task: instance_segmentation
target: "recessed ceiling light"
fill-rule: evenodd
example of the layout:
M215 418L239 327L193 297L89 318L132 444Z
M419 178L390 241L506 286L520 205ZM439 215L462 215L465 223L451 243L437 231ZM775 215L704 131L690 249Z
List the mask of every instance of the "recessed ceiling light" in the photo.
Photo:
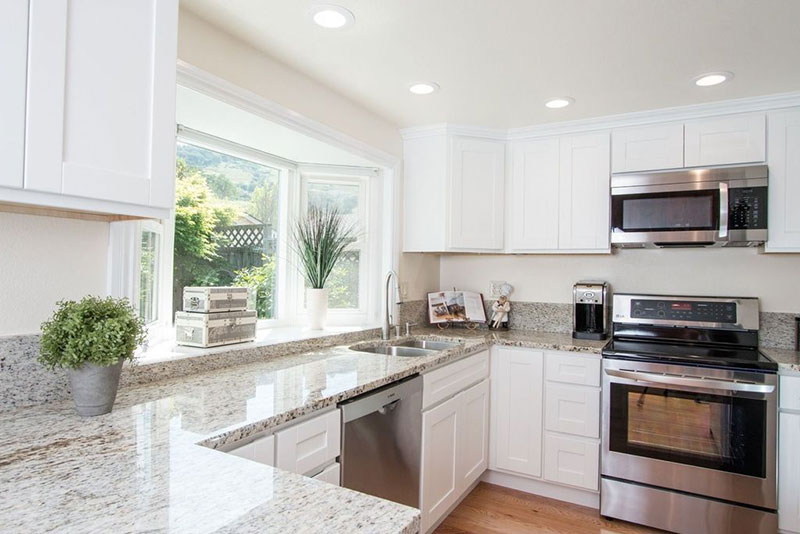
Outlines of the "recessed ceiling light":
M352 12L341 6L330 4L315 4L309 10L309 14L315 24L326 29L339 29L354 23L355 18Z
M433 93L439 90L439 85L435 83L431 82L416 82L409 85L408 90L412 93L416 95L428 95Z
M564 108L575 102L574 98L568 97L555 97L549 99L545 101L545 106L552 109Z
M716 85L720 84L733 78L733 73L724 71L719 72L712 72L701 75L693 79L693 81L697 86L704 87Z

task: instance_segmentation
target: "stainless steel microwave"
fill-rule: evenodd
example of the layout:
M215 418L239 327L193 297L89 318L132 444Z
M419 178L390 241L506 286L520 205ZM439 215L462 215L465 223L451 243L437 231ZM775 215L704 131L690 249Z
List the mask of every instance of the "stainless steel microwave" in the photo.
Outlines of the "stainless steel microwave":
M757 246L767 240L767 203L768 169L766 165L717 168L704 168L646 173L611 175L611 242L613 247L638 248L737 246Z

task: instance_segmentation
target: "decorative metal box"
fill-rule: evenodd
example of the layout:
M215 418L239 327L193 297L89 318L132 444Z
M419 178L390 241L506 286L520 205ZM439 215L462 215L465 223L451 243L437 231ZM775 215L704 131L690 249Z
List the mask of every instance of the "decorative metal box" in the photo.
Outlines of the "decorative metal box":
M247 309L248 303L248 288L244 287L185 287L183 291L183 311L187 312L206 313L212 313L234 311L243 311Z
M235 311L229 312L210 313L176 312L176 340L178 344L199 347L212 347L255 340L257 317L257 311Z

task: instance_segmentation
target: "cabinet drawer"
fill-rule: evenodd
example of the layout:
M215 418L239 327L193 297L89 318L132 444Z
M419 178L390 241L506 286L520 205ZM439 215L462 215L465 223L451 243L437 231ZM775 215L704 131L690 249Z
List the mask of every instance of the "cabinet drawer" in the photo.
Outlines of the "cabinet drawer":
M545 357L545 378L549 381L599 387L601 375L601 361L600 357L592 355L581 355L574 353L564 353L548 352Z
M269 436L258 438L246 444L229 451L229 454L247 459L271 466L275 466L275 435L269 435Z
M333 461L340 454L340 437L341 413L338 409L297 424L276 433L276 467L296 473L306 475L313 470Z
M489 360L488 351L483 351L423 375L423 409L430 407L480 381L489 376Z
M599 465L599 441L576 438L572 438L546 433L545 438L545 466L544 473L545 479L551 481L595 491L598 491Z
M782 410L795 410L800 411L800 376L779 376L779 383L780 394L779 401L779 408Z
M313 479L340 486L340 465L337 461L327 467L317 474L312 477Z
M591 438L599 438L600 424L600 390L583 386L562 385L549 383L546 387L545 425L547 430Z

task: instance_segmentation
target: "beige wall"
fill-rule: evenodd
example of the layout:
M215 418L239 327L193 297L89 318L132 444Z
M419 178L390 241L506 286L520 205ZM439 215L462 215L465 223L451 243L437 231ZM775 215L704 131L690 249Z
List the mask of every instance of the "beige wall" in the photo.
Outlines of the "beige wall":
M5 213L0 213L0 335L35 333L39 331L39 325L51 314L56 301L62 299L77 299L89 294L103 295L106 291L106 274L108 237L109 227L108 223Z
M368 111L358 104L346 98L286 65L275 60L185 10L180 10L178 54L180 59L197 67L291 109L305 116L369 144L388 153L399 157L402 153L402 143L398 128L388 121Z
M575 255L454 255L442 257L440 275L442 286L463 288L488 293L490 280L506 280L516 288L511 300L570 303L572 286L578 279L596 279L609 281L615 291L708 295L751 296L760 298L763 311L800 313L800 300L796 297L800 286L800 254L765 254L756 249L733 249L626 250L603 256Z

